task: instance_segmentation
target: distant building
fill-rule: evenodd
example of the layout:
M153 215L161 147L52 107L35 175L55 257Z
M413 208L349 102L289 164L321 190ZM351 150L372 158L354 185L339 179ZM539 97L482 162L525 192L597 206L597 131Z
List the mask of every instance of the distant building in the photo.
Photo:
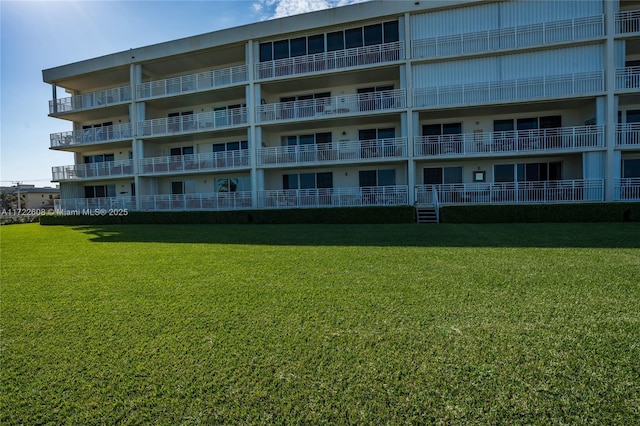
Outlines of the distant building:
M435 210L441 205L567 203L640 200L640 1L596 0L539 1L511 0L386 1L378 0L233 28L126 51L45 70L42 79L53 86L50 116L70 121L70 131L50 135L51 149L75 153L75 164L53 167L53 180L60 183L62 209L127 207L132 210L191 210L266 209L384 205L415 205L418 209ZM72 96L58 99L56 88L64 88Z
M7 194L11 194L17 196L19 192L22 203L22 208L25 209L37 210L44 209L50 211L54 210L54 201L60 198L60 188L44 187L35 187L35 185L20 185L19 190L17 186L5 187L1 187L0 191ZM15 202L10 206L13 210L18 207L17 203Z

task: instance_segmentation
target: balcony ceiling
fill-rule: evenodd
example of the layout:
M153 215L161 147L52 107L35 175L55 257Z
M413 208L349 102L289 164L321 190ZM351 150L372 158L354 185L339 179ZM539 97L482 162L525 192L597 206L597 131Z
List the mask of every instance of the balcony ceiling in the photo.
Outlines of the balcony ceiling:
M192 52L186 55L181 55L169 57L143 63L143 79L161 79L169 76L189 74L197 72L193 70L205 70L223 68L228 68L230 64L244 64L245 60L245 56L244 45L228 46L223 49L211 49L202 51L198 53Z

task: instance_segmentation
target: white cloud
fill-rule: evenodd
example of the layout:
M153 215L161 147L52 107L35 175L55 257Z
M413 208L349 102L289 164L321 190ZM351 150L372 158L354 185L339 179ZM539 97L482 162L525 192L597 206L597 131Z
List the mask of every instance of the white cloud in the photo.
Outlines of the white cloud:
M278 18L305 13L320 10L362 2L368 0L257 0L253 5L254 9L264 20Z

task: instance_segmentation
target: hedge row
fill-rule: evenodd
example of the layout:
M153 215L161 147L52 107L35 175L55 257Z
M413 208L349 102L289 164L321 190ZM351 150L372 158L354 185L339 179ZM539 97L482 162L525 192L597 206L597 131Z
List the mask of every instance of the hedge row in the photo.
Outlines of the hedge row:
M463 206L443 206L440 210L440 220L444 223L525 223L548 222L615 222L640 221L640 203L591 203L583 204L513 205L485 205Z
M216 211L151 212L142 212L132 211L120 216L96 215L45 215L40 218L40 225L96 225L119 224L362 224L411 223L415 222L415 209L411 206L397 206L392 207L364 207L342 208L266 210Z

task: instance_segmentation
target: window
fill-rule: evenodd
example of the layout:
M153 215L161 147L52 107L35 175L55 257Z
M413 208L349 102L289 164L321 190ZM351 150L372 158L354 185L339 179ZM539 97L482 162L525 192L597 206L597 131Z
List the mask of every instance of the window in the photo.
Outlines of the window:
M273 57L273 43L269 42L266 43L261 43L260 46L260 56L259 58L260 62L272 61Z
M393 84L386 86L381 86L356 89L359 96L359 101L360 111L366 111L378 109L392 108L396 105L392 97L386 92L394 90Z
M99 154L95 155L83 156L83 160L85 164L94 163L99 163L103 162L114 161L114 154Z
M96 198L115 197L116 195L115 185L97 185L95 186L85 186L84 188L85 194L85 198Z
M640 121L640 110L628 110L626 113L626 123L639 123Z
M384 43L390 43L399 41L399 28L398 21L390 21L383 24L384 36Z
M344 34L342 30L337 32L327 33L327 51L331 51L342 50L344 49Z
M283 190L296 189L333 188L333 176L332 172L324 172L320 173L284 174L283 176Z
M170 192L174 195L177 195L184 194L184 183L181 181L172 181L171 184L172 191Z
M371 45L382 44L383 37L382 34L382 24L378 24L374 25L364 26L364 45L367 46Z
M640 178L640 158L636 159L627 159L623 160L623 178Z
M507 131L513 131L514 129L514 124L513 119L504 119L500 120L494 120L494 124L493 128L494 132Z
M289 57L289 40L281 40L273 43L274 56L273 54L273 56L275 60L281 59Z
M185 147L175 147L170 149L170 156L174 156L189 155L194 154L194 151L193 146L187 146Z
M385 186L395 185L395 169L385 169L383 170L367 170L359 172L359 187Z
M215 192L237 192L250 191L250 177L233 177L231 178L220 178L216 179L215 188Z
M562 169L561 162L545 162L543 163L529 163L507 164L500 164L494 165L494 182L513 182L561 180L562 178Z
M463 168L459 166L455 166L453 167L436 167L424 168L423 173L423 183L426 185L451 184L462 183L462 174Z
M307 54L307 42L305 36L300 38L290 39L290 57L302 56Z
M322 35L317 35L308 37L307 42L307 46L308 54L313 54L320 53L324 52L325 48L324 39L324 34L320 34Z
M435 136L457 134L462 134L462 123L447 123L445 124L433 124L423 125L422 130L424 136Z
M518 131L519 130L526 130L537 129L538 127L538 119L534 117L535 118L525 118L517 119L516 126Z
M547 116L543 117L539 117L539 128L543 129L550 128L557 128L562 127L562 125L561 116Z
M363 38L362 27L357 27L359 28L349 29L345 31L345 46L347 49L361 47L363 46Z
M234 142L217 143L213 144L213 152L235 151L236 150L244 150L248 149L248 141L236 141Z

